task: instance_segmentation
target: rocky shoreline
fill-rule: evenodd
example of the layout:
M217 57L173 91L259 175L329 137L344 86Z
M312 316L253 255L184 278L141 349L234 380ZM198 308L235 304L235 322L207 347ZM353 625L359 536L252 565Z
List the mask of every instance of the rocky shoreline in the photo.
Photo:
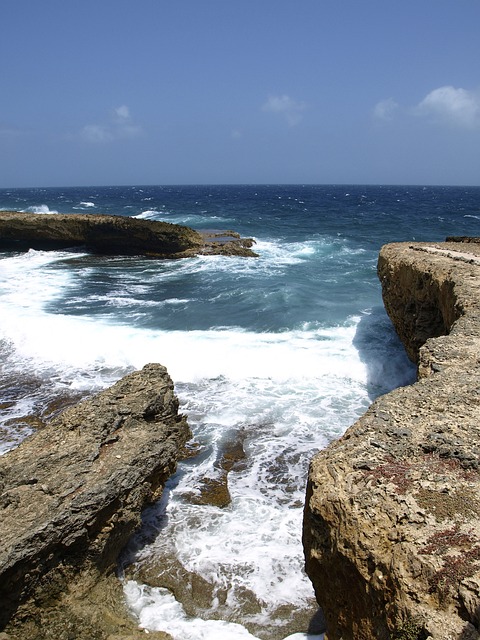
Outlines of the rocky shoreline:
M119 555L133 533L140 526L142 509L159 498L166 480L174 471L190 433L185 417L178 413L178 404L170 377L163 365L151 364L123 378L109 389L64 411L15 449L0 457L0 603L0 630L5 630L7 638L36 640L74 638L82 640L144 637L122 606L121 584L115 574ZM157 633L153 638L169 638L164 634Z
M255 241L250 238L241 238L238 233L231 231L214 231L198 232L188 227L160 221L146 220L122 216L94 214L36 214L3 210L0 214L0 251L25 251L30 249L43 250L60 250L78 248L102 255L142 255L159 259L173 259L189 257L197 255L231 255L247 257L258 257L251 248Z
M453 238L447 243L402 243L383 246L377 263L385 306L411 358L418 364L419 382L384 395L340 439L316 455L311 464L307 488L303 536L307 571L326 617L328 640L479 640L480 619L480 244L473 239ZM164 367L152 363L120 380L113 387L58 414L17 448L0 457L0 639L117 640L145 637L123 606L121 584L115 574L119 554L141 522L142 508L158 499L167 478L173 473L190 434L185 418L179 412L172 381ZM216 236L219 244L228 243L230 231ZM150 637L165 640L169 635L153 631Z
M401 243L383 246L377 263L385 306L411 358L418 364L418 382L383 396L337 441L316 455L311 464L308 481L303 532L306 568L326 617L328 640L472 640L480 638L480 359L480 244L452 238L446 243Z

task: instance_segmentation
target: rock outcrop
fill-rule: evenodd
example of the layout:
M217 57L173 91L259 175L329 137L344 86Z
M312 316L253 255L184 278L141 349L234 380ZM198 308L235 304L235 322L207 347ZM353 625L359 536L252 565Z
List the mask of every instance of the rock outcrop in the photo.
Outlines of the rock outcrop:
M0 251L11 250L56 250L82 247L94 253L108 255L144 255L157 258L182 258L202 254L216 254L250 256L257 256L251 249L254 240L241 238L238 234L230 231L218 233L200 233L188 227L160 221L138 219L122 216L87 214L38 214L4 211L0 213Z
M309 472L304 523L304 543L307 572L314 585L317 599L326 616L329 640L471 640L480 638L480 244L453 242L436 244L424 243L387 245L381 249L378 266L385 306L411 358L418 363L419 381L377 399L363 416L337 441L314 457Z
M121 585L114 575L118 555L140 523L142 508L160 497L165 480L173 473L190 433L185 418L179 412L172 382L165 368L160 365L150 364L126 377L96 396L66 410L15 449L0 457L0 630L4 629L10 638L36 640L72 638L84 640L143 637L122 607ZM164 634L151 634L155 638L166 638Z

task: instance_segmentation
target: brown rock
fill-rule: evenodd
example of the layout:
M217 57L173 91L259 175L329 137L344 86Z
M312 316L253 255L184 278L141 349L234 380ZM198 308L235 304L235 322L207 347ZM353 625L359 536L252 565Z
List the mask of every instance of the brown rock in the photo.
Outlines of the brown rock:
M343 437L313 458L309 474L304 524L304 543L307 572L312 580L318 600L326 616L329 640L381 640L386 639L478 640L480 601L480 374L477 357L480 351L480 245L404 243L382 247L378 265L385 305L408 352L419 365L419 382L379 398Z
M108 255L144 255L157 258L180 258L193 256L199 254L214 254L252 256L257 256L250 248L254 241L250 239L243 239L232 231L214 233L205 232L201 234L191 228L161 221L145 220L122 216L87 214L38 214L4 211L0 213L0 250L56 250L82 247L94 253Z
M68 626L74 624L80 628L74 638L105 638L123 628L135 629L135 624L124 611L111 611L121 607L121 601L104 594L121 587L113 576L118 555L139 523L142 508L160 496L164 482L175 469L177 460L190 433L184 417L178 414L178 402L173 391L173 384L165 368L160 365L151 364L125 377L109 389L78 405L67 409L14 450L0 457L0 582L0 629L5 629L12 638L69 638ZM113 586L108 584L108 577L113 577ZM102 601L107 600L107 616Z

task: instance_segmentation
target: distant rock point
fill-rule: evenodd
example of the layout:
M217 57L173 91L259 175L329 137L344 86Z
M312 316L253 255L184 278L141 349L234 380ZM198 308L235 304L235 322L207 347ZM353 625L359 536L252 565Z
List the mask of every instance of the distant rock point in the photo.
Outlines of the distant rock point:
M243 239L233 231L207 232L200 233L188 227L160 221L138 219L129 217L95 214L39 214L8 211L1 211L0 216L0 251L48 250L60 250L83 248L93 253L107 255L141 255L159 259L172 259L190 257L197 255L231 255L249 257L258 256L251 249L253 239Z

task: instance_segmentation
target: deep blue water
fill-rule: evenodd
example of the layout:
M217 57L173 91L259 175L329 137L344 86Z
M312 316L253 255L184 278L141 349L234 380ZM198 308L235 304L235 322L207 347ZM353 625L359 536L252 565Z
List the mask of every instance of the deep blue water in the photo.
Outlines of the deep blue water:
M79 252L0 253L0 432L5 450L30 432L29 415L45 411L50 399L93 392L152 360L166 364L203 455L200 459L181 464L155 516L160 535L136 559L141 564L174 552L186 571L197 574L229 594L230 609L219 608L218 599L190 619L169 594L132 581L125 585L126 598L144 627L169 631L177 640L250 637L283 638L296 627L298 614L314 607L311 586L302 571L301 528L303 496L308 462L315 451L343 433L379 394L414 380L414 373L383 309L376 267L380 246L395 241L443 241L447 235L480 235L480 187L272 186L109 187L0 190L0 209L53 213L103 213L169 221L201 229L232 229L255 239L258 258L208 256L176 261L159 261L138 257L98 257ZM218 452L224 437L241 433L246 437L247 462L243 471L230 474L231 505L227 509L189 504L186 496L198 490L203 477L215 477ZM242 605L245 589L257 599L260 613L253 615ZM292 606L291 620L278 613L282 606Z
M442 187L334 186L231 186L145 187L0 190L0 208L41 212L103 213L161 219L202 229L209 228L231 228L269 245L263 253L269 266L245 264L212 272L206 278L201 269L193 270L182 264L159 265L136 259L105 260L88 257L55 265L56 269L64 268L74 277L66 298L56 298L50 307L51 312L103 316L112 312L112 294L118 292L124 322L148 328L201 330L221 326L239 326L256 331L280 331L297 328L306 323L329 325L378 303L378 286L374 273L378 250L386 242L416 240L442 241L448 235L479 234L480 212L480 188ZM177 304L164 304L159 314L141 307L151 301L176 300Z

